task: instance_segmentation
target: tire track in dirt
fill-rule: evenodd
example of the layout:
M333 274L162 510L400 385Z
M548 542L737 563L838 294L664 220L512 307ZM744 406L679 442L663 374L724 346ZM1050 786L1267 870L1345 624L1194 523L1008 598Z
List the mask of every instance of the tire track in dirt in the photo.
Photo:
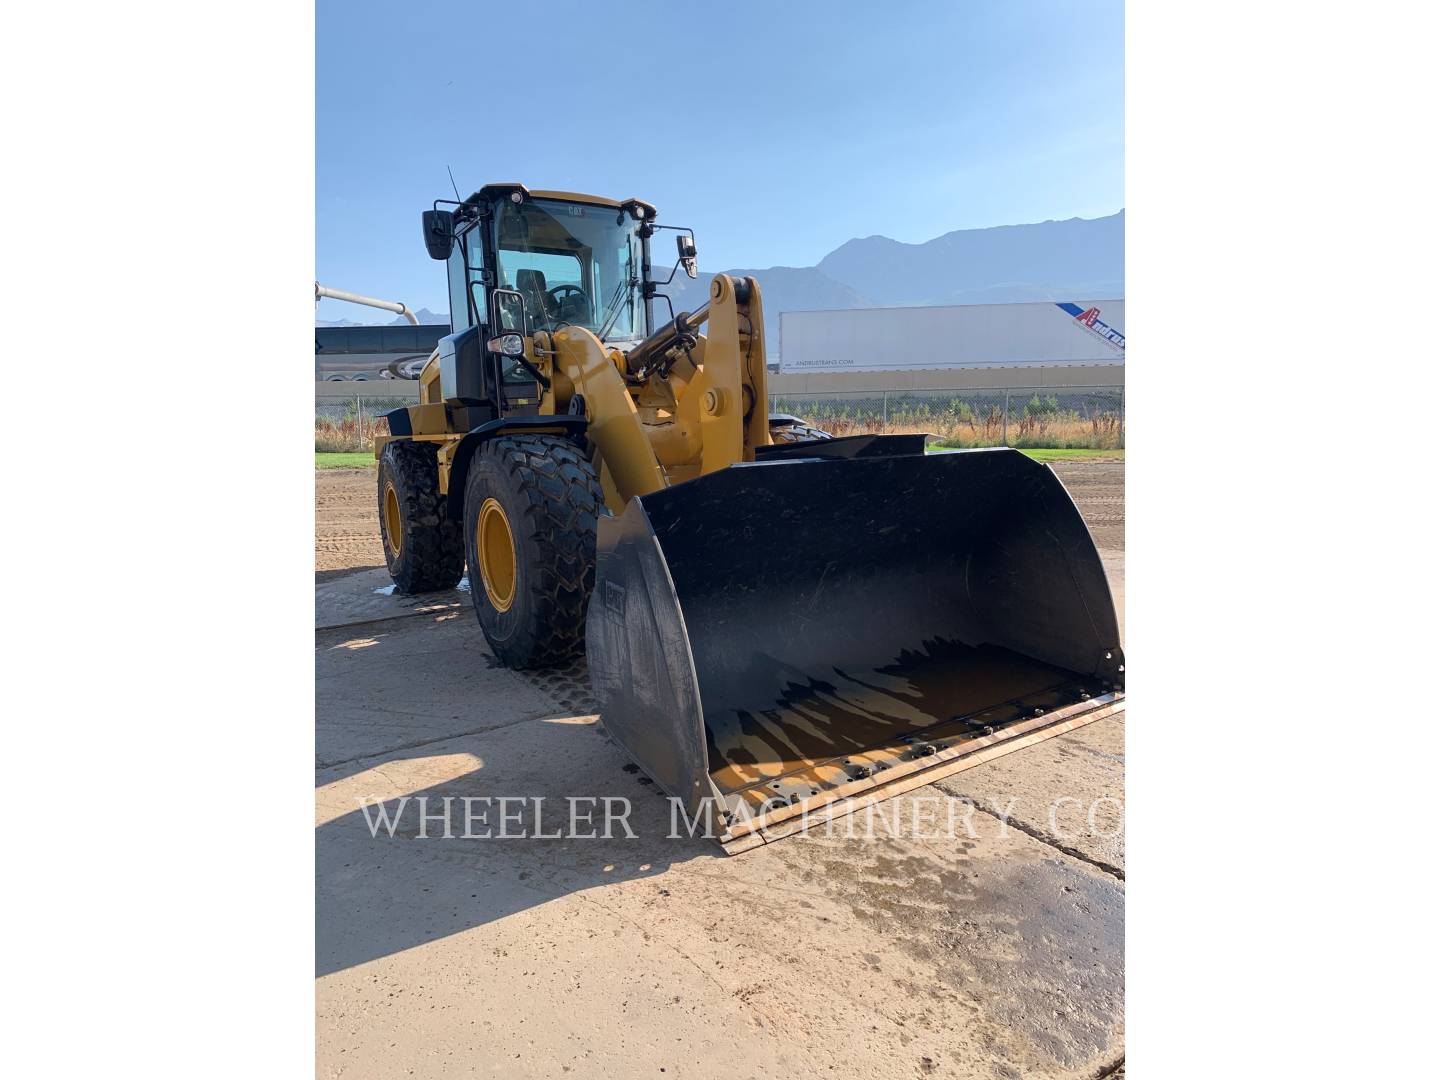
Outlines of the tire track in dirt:
M385 565L379 529L375 472L373 468L316 470L315 568L318 580L326 580L351 572Z
M1124 552L1124 462L1122 458L1054 462L1052 467L1074 499L1099 548L1103 551Z

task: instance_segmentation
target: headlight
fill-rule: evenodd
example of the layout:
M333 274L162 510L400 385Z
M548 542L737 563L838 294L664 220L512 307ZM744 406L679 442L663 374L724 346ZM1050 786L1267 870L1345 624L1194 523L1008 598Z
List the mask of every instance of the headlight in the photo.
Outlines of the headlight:
M486 342L488 351L510 357L522 356L524 352L524 339L518 334L503 334Z

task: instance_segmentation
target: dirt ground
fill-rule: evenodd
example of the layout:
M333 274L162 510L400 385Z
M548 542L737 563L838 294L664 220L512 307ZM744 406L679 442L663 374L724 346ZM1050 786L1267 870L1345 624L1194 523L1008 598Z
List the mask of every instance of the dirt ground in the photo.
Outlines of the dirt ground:
M1052 467L1075 500L1102 554L1124 552L1124 459L1093 459L1054 463Z
M712 840L670 837L668 802L603 733L582 661L564 672L515 673L494 662L461 590L412 599L389 595L375 522L373 474L367 469L317 472L316 617L317 1075L328 1077L744 1078L1109 1077L1124 1076L1124 714L1112 717L905 794L839 823L728 858ZM566 798L626 799L634 834L586 841L537 835L555 822L524 819L520 838L466 837L462 801L510 798L564 807ZM1077 462L1056 467L1091 525L1118 600L1123 600L1123 462ZM400 822L393 833L370 828L379 805ZM454 821L419 819L418 798L435 814L452 809Z
M329 580L351 571L385 566L378 526L376 482L373 469L331 469L316 471L316 536L315 565L318 581ZM1073 495L1101 551L1124 552L1124 460L1083 460L1054 464L1055 471Z
M377 489L374 468L361 469L332 469L316 470L316 502L315 565L318 581L327 580L355 570L385 566L378 522Z

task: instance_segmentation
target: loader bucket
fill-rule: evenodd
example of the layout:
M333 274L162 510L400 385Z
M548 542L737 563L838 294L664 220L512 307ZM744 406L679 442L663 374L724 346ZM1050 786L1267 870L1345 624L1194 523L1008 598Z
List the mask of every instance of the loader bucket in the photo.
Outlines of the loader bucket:
M596 588L589 609L586 648L604 727L653 779L695 816L704 813L727 851L741 850L1067 730L1121 708L1124 666L1113 602L1095 546L1071 498L1050 468L1007 448L926 455L919 437L862 437L770 448L761 458L632 500L622 515L599 522Z

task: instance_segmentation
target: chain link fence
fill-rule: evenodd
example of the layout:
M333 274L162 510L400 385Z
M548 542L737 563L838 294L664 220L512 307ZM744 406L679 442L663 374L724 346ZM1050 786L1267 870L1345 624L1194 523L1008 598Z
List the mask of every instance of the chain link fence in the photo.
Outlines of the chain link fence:
M1023 448L1122 449L1124 445L1124 386L1021 387L837 392L798 395L772 394L770 411L798 416L808 423L837 436L866 433L928 432L939 436L940 445L954 447L1013 446Z
M1120 449L1124 447L1125 409L1124 386L1021 387L837 392L771 395L770 412L792 414L836 436L869 433L929 432L939 437L942 447L1012 446L1022 448ZM417 401L415 396L373 396L358 392L353 398L320 400L316 406L316 451L367 451L375 434L387 434L383 413Z
M358 392L354 397L342 399L327 397L316 402L315 431L315 448L317 452L346 452L371 450L373 436L388 434L388 427L382 415L391 410L419 402L416 393L402 396L369 396Z

